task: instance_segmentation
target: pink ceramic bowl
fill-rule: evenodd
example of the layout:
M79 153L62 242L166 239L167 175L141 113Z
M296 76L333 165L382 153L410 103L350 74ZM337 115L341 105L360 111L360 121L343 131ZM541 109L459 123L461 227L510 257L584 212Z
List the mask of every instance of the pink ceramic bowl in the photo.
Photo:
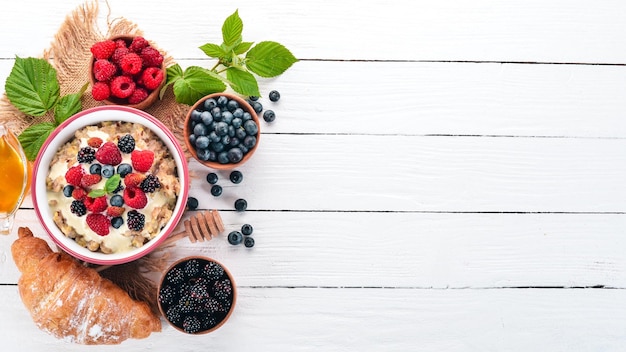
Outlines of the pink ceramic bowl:
M125 263L141 258L155 249L170 235L183 215L187 201L190 182L187 162L182 149L171 131L157 119L144 111L128 107L112 105L92 108L81 112L71 117L54 130L42 147L34 164L33 171L33 180L31 188L33 204L37 215L43 227L55 243L66 252L78 259L91 263L103 265L112 265ZM80 245L73 239L65 236L53 220L53 210L49 205L49 201L46 184L46 179L51 166L50 164L60 147L73 138L75 132L84 127L107 121L120 121L136 123L148 128L161 139L170 152L174 159L180 184L180 191L175 204L172 215L155 237L139 247L124 251L113 253L94 252Z

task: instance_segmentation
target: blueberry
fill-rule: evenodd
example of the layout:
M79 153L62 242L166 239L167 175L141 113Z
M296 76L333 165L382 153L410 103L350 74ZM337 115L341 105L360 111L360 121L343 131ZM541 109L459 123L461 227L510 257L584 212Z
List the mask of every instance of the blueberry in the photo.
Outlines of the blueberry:
M252 101L256 101L260 98L257 96L249 96L248 99Z
M241 117L244 122L248 120L252 119L252 115L248 112L244 112L242 116L243 117Z
M106 178L108 178L112 177L115 173L115 167L111 165L103 165L101 169L101 175Z
M228 160L232 163L236 163L242 160L243 156L243 153L241 149L237 147L233 147L235 148L231 148L227 153Z
M228 124L232 124L231 123L234 117L233 116L232 112L228 111L223 111L222 114L222 121Z
M254 246L255 242L254 238L250 237L246 237L244 241L244 246L247 248L252 248Z
M120 195L113 195L110 199L109 203L110 203L111 206L118 206L120 207L124 205L124 200L122 196Z
M241 119L243 117L244 111L242 108L236 108L232 113L234 118L239 118Z
M258 113L262 112L263 110L263 105L259 102L257 101L252 104L253 109Z
M117 173L123 178L130 173L132 173L133 169L131 165L127 163L121 163L123 164L119 164L117 168Z
M215 100L216 99L210 98L208 99L206 99L203 104L205 110L210 110L218 105L217 104Z
M189 142L191 145L195 145L196 137L196 135L192 133L191 135L190 133L188 140L189 138Z
M230 147L235 147L239 146L240 142L240 140L236 137L232 137L229 144Z
M234 204L236 210L239 211L245 211L247 208L247 201L244 199L240 199L237 199Z
M228 134L228 124L225 122L217 122L215 126L215 131L218 136L223 136Z
M102 166L101 165L96 163L97 164L92 164L89 169L90 174L95 174L100 175L101 173Z
M239 103L235 100L229 100L227 103L226 108L227 106L228 111L232 112L239 108Z
M229 163L230 159L229 158L229 153L225 151L224 151L217 153L217 161L222 164L226 164Z
M256 145L256 141L257 141L255 136L246 136L243 141L243 145L249 149L251 149Z
M243 140L247 135L246 130L242 128L239 128L235 130L235 137L236 137L241 140Z
M218 181L218 175L215 173L208 173L206 177L207 182L210 184L216 184Z
M213 118L212 114L208 111L204 111L201 115L201 119L202 123L208 126L213 122Z
M253 229L252 225L248 224L243 224L241 230L242 234L248 236L246 235L251 235L253 231Z
M208 129L206 125L202 123L198 124L193 128L193 134L197 137L201 136L205 136L209 133Z
M111 226L117 229L121 227L123 225L124 221L122 217L115 217L111 219Z
M231 126L236 129L241 127L243 123L243 120L239 117L234 117L231 123Z
M234 128L232 124L228 126L228 131L227 135L230 137L235 137L236 131L235 126Z
M266 110L263 114L263 119L267 122L273 122L275 119L275 114L273 110Z
M230 145L231 137L228 135L224 135L221 140L220 142L225 146Z
M243 126L246 131L247 134L252 136L256 135L258 131L258 127L254 120L249 120L245 122Z
M249 150L251 148L246 147L244 144L240 143L237 147L241 149L244 154L246 154Z
M225 147L223 143L221 143L221 139L219 142L214 142L210 143L210 146L211 150L217 153L224 151Z
M72 193L74 189L74 186L70 185L66 185L63 189L63 193L65 197L72 197Z
M243 240L243 236L241 232L237 231L233 231L229 233L228 238L228 242L232 245L239 245Z
M198 207L199 203L197 199L193 197L188 197L187 204L187 208L188 206L189 210L196 210Z
M271 90L269 94L269 99L273 102L277 102L280 98L280 93L278 91L274 90Z
M200 149L204 149L208 148L210 142L209 137L208 137L204 135L196 138L195 144L196 148Z
M217 134L215 131L211 131L208 136L211 142L219 142L221 138Z
M211 194L216 197L220 196L222 193L222 187L219 185L213 185L211 189Z
M218 107L214 107L214 108L210 110L211 114L213 117L214 121L221 121L222 114L222 110Z
M235 184L237 184L241 183L243 179L243 173L237 170L235 170L231 172L229 176L231 182Z
M217 106L222 107L226 107L227 104L229 100L226 96L219 96L217 100Z
M217 153L213 151L210 151L209 149L208 159L206 160L212 161L216 161L217 159Z
M211 157L211 152L209 149L203 148L204 149L200 149L196 150L196 153L199 159L203 161L209 161Z
M201 119L202 112L194 109L191 113L190 115L190 119L193 121L200 121Z

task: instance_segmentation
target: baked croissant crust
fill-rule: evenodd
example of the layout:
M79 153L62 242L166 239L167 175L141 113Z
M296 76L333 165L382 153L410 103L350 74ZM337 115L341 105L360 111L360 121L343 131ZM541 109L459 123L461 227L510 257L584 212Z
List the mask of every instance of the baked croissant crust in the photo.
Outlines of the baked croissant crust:
M152 332L161 331L161 319L154 315L146 303L135 301L123 290L112 282L103 278L93 269L85 267L67 254L54 252L43 239L34 237L29 229L23 227L18 229L18 238L12 245L11 249L13 258L22 275L17 283L21 299L39 328L61 339L81 344L118 344L129 338L147 338Z

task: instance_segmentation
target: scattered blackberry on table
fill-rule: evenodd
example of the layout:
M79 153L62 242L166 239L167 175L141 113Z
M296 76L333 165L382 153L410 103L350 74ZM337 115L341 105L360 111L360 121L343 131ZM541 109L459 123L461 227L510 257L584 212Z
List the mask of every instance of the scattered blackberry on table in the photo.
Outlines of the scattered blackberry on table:
M195 316L187 316L186 318L185 316L182 326L183 330L188 333L193 334L199 332L201 329L201 324L199 319Z
M243 236L241 232L237 231L233 231L229 233L228 238L227 238L229 243L232 245L239 245L243 240Z
M107 178L108 178L112 177L115 173L115 167L111 165L103 165L101 168L101 176Z
M122 217L118 216L111 219L111 226L117 229L121 227L123 225L124 221Z
M216 197L220 196L222 193L222 187L219 185L213 185L211 189L211 194Z
M275 102L277 102L280 98L280 93L278 91L274 90L272 90L271 92L270 90L269 97L270 101Z
M127 224L129 228L130 229L134 231L139 231L143 229L145 224L145 215L140 213L136 210L132 210L127 213Z
M241 183L243 179L243 175L241 171L235 170L236 171L232 171L229 176L231 182L235 184L237 184Z
M95 153L96 153L95 149L92 148L88 146L80 149L77 155L77 159L79 163L92 163L95 158Z
M240 199L237 199L234 204L236 210L239 211L245 211L247 208L247 201L244 199Z
M87 209L85 205L82 201L77 200L73 200L70 206L70 208L71 212L79 217L84 215L87 213Z
M276 117L274 111L272 110L266 110L263 114L263 118L267 123L272 122L274 121Z
M64 185L63 192L64 196L70 198L68 197L72 197L72 193L74 190L74 186L70 185L66 185L65 187Z
M161 187L160 181L159 181L158 177L152 174L148 174L145 179L141 182L140 187L145 193L152 193L157 189Z
M129 154L135 149L135 141L131 134L127 134L118 139L118 147L120 151L124 153Z
M102 165L95 163L96 164L91 164L89 169L89 173L92 174L100 175L101 173Z
M242 234L248 236L246 235L251 235L253 231L253 226L249 224L244 224L243 226L242 224L241 230Z
M215 173L208 173L206 177L207 182L210 184L215 184L217 183L219 178L217 174Z
M117 166L117 172L120 176L122 178L131 173L132 173L133 170L132 165L131 165L127 163L122 163Z
M208 262L202 269L202 270L201 274L209 280L215 280L223 276L225 272L221 265L218 264L214 262Z
M188 197L187 204L188 209L191 210L195 210L198 208L199 204L198 200L194 197Z
M244 240L244 246L248 248L252 248L254 246L255 242L254 238L252 237L246 237Z

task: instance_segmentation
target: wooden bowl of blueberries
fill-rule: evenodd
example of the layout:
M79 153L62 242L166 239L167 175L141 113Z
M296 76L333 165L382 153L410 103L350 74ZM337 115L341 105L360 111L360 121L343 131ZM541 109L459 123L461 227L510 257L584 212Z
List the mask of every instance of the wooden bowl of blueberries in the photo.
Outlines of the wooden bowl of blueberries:
M184 127L185 145L192 156L202 164L213 169L224 170L229 170L240 166L250 159L259 145L260 133L259 117L253 107L241 97L228 93L214 93L199 99L191 108L185 118Z

